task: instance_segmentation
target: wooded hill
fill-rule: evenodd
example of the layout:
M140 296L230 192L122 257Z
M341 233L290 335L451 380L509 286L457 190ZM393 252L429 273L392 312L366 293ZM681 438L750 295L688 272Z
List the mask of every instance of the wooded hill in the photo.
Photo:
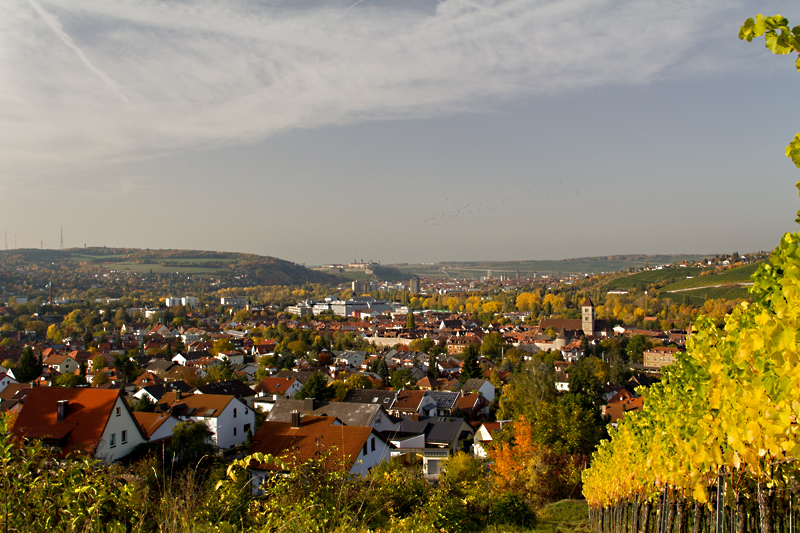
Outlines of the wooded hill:
M239 253L187 250L149 250L150 249L104 248L77 248L62 250L23 249L0 251L0 281L3 294L28 294L32 291L47 290L48 283L52 282L54 297L63 291L117 288L121 291L137 283L160 282L176 290L187 290L278 285L302 285L306 283L337 285L345 280L336 276L311 270L301 265L273 257Z

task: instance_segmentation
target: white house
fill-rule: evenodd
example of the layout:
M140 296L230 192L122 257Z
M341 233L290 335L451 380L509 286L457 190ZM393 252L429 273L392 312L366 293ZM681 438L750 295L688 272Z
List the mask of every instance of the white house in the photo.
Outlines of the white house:
M63 456L69 453L87 453L96 459L112 462L130 453L137 445L144 443L146 439L123 398L121 390L82 388L33 387L29 393L11 432L18 439L39 438L46 444L61 450L59 455Z
M320 456L319 451L329 452L324 464L331 470L342 469L351 474L366 476L370 469L381 462L390 458L392 446L381 434L369 427L344 425L335 417L302 416L297 412L293 412L291 422L264 422L254 436L249 450L251 454L259 452L280 458L284 463L283 469L289 470L314 458ZM260 486L266 477L268 472L277 470L274 465L260 465L250 469L256 487Z
M255 432L255 418L254 411L245 404L231 395L203 394L183 395L179 392L169 392L164 394L160 400L159 405L166 404L171 410L173 414L181 420L192 420L205 423L213 434L209 441L218 448L225 449L242 444L246 441L248 432Z

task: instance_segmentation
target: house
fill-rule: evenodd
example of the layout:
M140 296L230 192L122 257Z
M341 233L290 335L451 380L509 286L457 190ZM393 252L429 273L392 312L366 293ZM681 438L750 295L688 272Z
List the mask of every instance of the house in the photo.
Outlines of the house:
M366 403L382 405L385 410L391 413L392 408L396 401L398 396L398 391L376 390L368 390L352 389L347 392L343 402L352 403Z
M199 394L204 394L231 395L247 405L252 409L256 393L253 389L241 381L237 380L227 380L198 386L195 392Z
M443 391L431 391L430 396L436 401L437 407L437 414L445 416L451 416L458 407L458 402L461 395L459 392Z
M171 390L180 390L182 394L188 394L193 388L184 381L176 381L166 384L160 384L143 387L133 395L135 398L140 399L146 396L152 403L157 404L163 395Z
M643 352L643 363L645 368L658 369L673 363L676 360L677 354L682 351L676 346L658 346Z
M612 424L616 424L619 420L623 418L628 411L637 411L643 409L643 398L638 394L626 388L621 388L607 403L605 406L601 406L601 410L602 414L609 417Z
M299 380L291 378L269 377L265 377L254 388L257 394L254 404L260 406L263 410L270 411L277 400L292 398L296 392L302 389L302 385Z
M397 416L416 414L426 416L437 416L437 402L431 395L431 391L415 390L402 390L397 392L397 398L390 410L390 414Z
M345 425L370 427L380 432L397 430L400 426L401 421L389 415L382 405L377 403L331 402L316 402L310 399L302 400L283 399L277 401L269 416L268 421L291 422L291 413L295 411L310 415L335 417Z
M459 388L463 393L476 392L482 395L491 403L495 397L495 387L487 379L473 378L465 381L463 385Z
M171 439L173 430L176 425L182 422L168 411L163 413L132 412L143 433L149 442L162 442Z
M7 373L0 373L0 393L9 385L19 384L19 382L12 376Z
M252 432L255 424L255 418L253 410L232 395L202 394L183 395L180 391L165 393L157 404L171 410L172 414L183 421L188 420L205 423L211 432L210 443L221 449L229 448L242 444L246 441L248 432Z
M48 387L30 389L11 432L18 442L28 439L41 439L47 445L54 446L60 450L58 455L62 457L70 453L86 453L96 459L111 462L127 455L139 444L144 443L146 439L128 407L120 390L107 390L88 388L62 388Z
M474 436L474 442L472 446L472 454L484 459L486 456L486 445L493 441L493 437L496 433L500 432L504 424L509 423L509 419L504 421L488 422L481 425L476 432Z
M469 420L477 420L488 415L490 402L482 394L473 392L459 396L457 403L458 410Z
M42 362L43 365L55 370L60 374L73 373L79 368L79 364L77 360L68 355L58 354L53 354L46 357Z
M420 433L425 435L426 447L443 448L449 449L450 453L454 453L462 449L461 442L473 437L475 430L462 417L420 416L415 414L403 416L403 423L400 429L406 433Z
M337 418L308 415L303 417L298 412L294 412L290 422L264 422L253 436L249 452L269 454L279 459L283 464L253 464L249 469L256 486L261 486L269 471L289 471L296 467L313 459L322 459L326 467L332 470L340 469L350 474L365 476L371 468L390 457L391 445L381 434L369 427L344 425Z

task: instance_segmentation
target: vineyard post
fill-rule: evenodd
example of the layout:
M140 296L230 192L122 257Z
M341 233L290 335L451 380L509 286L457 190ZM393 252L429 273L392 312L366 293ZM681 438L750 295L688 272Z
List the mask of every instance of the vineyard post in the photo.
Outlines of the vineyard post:
M716 503L716 517L715 522L716 526L715 533L724 533L725 527L725 489L726 491L724 469L720 468L717 480Z

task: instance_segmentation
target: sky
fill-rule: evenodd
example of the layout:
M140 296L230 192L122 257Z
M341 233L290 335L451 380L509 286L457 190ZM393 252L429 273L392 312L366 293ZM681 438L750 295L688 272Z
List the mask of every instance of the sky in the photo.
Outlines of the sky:
M800 127L800 75L791 56L772 56L761 41L740 42L737 29L751 15L780 13L800 25L798 2L748 2L732 0L347 0L304 1L6 0L0 5L0 211L6 248L59 248L62 228L64 248L90 246L218 250L268 255L308 265L372 260L384 263L486 260L538 260L623 254L743 253L774 249L783 233L796 230L798 171L783 152Z

